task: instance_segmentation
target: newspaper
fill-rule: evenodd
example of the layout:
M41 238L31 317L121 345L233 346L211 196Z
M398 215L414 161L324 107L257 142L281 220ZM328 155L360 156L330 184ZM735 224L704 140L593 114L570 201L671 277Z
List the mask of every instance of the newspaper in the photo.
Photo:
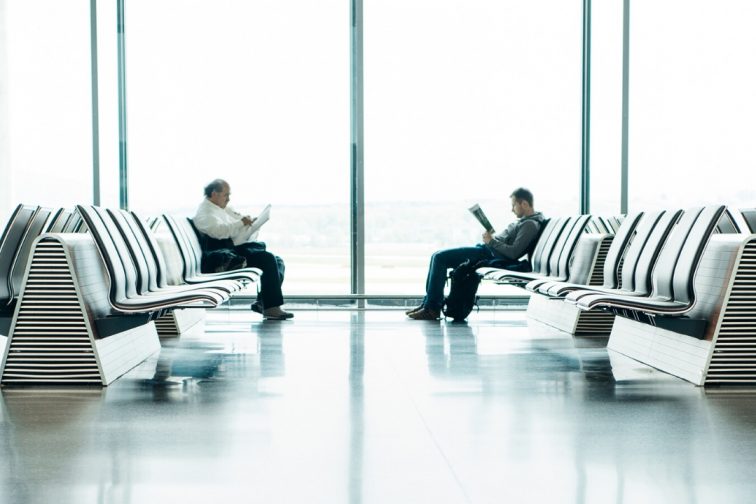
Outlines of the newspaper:
M492 234L495 232L493 227L484 212L477 203L468 209L484 228L487 231Z
M241 231L232 237L234 245L238 245L245 242L254 240L257 236L259 230L270 218L271 205L269 203L257 217L250 226L243 227Z

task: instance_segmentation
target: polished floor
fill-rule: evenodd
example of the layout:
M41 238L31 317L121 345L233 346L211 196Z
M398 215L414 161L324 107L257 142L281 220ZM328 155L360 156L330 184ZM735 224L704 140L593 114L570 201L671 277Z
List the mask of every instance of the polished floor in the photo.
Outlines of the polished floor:
M487 311L472 315L468 324L406 321L399 311L298 311L294 322L263 322L251 312L231 310L210 313L204 328L165 342L161 352L105 389L77 388L32 389L3 388L0 406L0 503L352 503L714 503L756 502L756 392L742 389L705 390L606 351L603 340L576 339L530 322L521 311Z

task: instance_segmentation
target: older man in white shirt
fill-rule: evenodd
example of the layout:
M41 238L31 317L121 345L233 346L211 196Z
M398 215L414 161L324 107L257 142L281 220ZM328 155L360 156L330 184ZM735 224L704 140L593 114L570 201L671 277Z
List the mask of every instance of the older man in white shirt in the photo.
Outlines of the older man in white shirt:
M210 238L205 241L207 251L228 248L245 257L248 266L259 268L262 272L261 287L257 302L253 303L252 310L263 314L267 320L283 320L293 317L293 314L282 310L283 298L281 286L284 276L284 264L281 258L265 250L264 244L248 241L255 238L256 234L251 232L251 227L255 219L241 214L228 205L230 198L230 186L225 180L216 179L204 188L205 198L199 207L193 220L196 229Z

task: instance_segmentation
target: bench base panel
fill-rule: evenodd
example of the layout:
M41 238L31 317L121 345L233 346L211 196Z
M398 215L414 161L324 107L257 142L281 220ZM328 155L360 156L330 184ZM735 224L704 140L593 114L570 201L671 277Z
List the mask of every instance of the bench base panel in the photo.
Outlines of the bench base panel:
M627 356L655 368L683 379L699 386L704 385L705 373L710 356L712 344L710 341L700 340L664 329L622 317L616 316L607 348Z
M95 340L95 352L101 372L102 385L108 385L141 363L154 353L160 350L160 343L154 321L104 339Z
M530 298L527 311L528 317L574 335L582 337L608 337L611 331L614 320L614 315L609 313L597 311L581 311L576 306L566 303L562 300L534 293Z
M155 321L157 332L160 338L173 338L185 333L205 320L206 311L203 309L176 309Z

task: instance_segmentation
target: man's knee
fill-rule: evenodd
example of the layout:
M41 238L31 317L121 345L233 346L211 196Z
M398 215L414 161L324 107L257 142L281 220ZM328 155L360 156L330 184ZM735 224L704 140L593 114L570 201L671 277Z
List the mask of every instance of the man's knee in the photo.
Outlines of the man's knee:
M432 256L432 262L449 267L456 266L451 264L454 253L454 249L444 249L435 252Z

